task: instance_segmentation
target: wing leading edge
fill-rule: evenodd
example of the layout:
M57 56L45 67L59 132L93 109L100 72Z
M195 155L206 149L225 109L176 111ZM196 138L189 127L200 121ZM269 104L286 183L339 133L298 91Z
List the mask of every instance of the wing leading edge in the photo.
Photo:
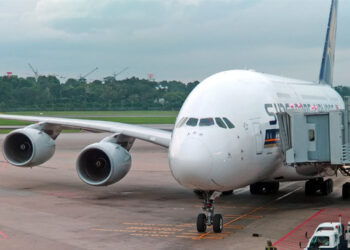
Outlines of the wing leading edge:
M141 126L115 122L101 121L90 120L76 119L62 118L50 117L26 116L16 115L8 115L0 114L0 119L6 119L33 122L40 123L46 126L50 126L62 129L79 129L97 132L105 132L116 133L131 137L142 140L165 147L169 147L172 132L168 131Z

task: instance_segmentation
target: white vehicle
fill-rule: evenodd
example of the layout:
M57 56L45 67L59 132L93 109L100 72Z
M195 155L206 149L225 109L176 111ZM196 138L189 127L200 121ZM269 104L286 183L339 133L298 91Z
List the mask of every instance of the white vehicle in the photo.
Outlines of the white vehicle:
M305 250L332 249L339 249L340 245L340 240L339 235L336 231L330 230L321 231L323 230L316 232L311 238Z
M343 235L343 227L341 223L339 222L326 222L322 223L316 228L315 233L319 232L320 231L335 231L341 238Z
M46 117L10 115L0 115L0 118L7 119L37 122L36 124L11 132L4 141L3 153L8 162L17 167L31 167L41 164L50 159L55 150L55 140L63 129L77 128L92 131L112 132L114 135L83 149L77 161L76 167L80 179L90 185L98 186L116 183L127 174L131 166L131 156L129 152L136 138L169 148L169 163L172 175L182 185L191 189L203 191L204 200L203 213L199 214L197 220L197 231L202 232L206 231L207 226L213 225L214 232L221 232L223 228L223 217L214 213L214 200L221 192L235 189L250 185L250 189L253 194L278 192L279 181L299 181L306 180L306 193L311 194L321 189L325 195L332 191L332 179L322 180L330 172L327 166L322 169L309 165L306 169L283 165L282 155L278 147L279 137L279 127L274 113L288 109L311 111L323 111L344 109L344 102L338 93L332 88L335 47L336 23L338 0L332 0L331 10L320 74L318 83L292 79L244 70L234 70L218 73L202 81L187 98L180 111L173 132L119 123ZM346 193L350 193L350 188L347 184L344 189Z

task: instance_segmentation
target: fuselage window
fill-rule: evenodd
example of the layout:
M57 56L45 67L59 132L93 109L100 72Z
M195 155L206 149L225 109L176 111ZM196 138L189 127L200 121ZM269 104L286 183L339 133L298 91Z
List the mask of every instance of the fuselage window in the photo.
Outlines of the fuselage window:
M176 127L179 128L183 126L187 120L187 117L183 117L178 123Z
M225 122L228 128L233 129L231 128L235 128L235 127L229 119L224 117L223 119Z
M202 127L207 126L212 126L214 125L214 121L213 118L202 118L204 119L200 119L199 127L200 126Z
M198 119L196 118L189 118L186 124L186 125L194 127L197 126L198 122Z
M311 142L315 141L315 130L311 129L309 129L308 133L310 143Z
M221 119L222 118L215 118L216 123L219 127L227 129L225 128L227 128L225 124Z

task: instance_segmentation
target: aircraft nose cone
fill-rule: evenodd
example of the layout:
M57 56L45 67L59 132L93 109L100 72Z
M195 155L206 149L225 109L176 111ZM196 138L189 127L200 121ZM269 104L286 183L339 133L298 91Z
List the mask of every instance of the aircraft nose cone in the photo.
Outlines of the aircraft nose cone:
M212 188L212 184L210 180L210 177L212 169L212 158L210 152L206 146L199 139L193 138L187 138L181 143L175 143L169 151L169 164L173 175L176 180L182 185L192 189L211 190Z

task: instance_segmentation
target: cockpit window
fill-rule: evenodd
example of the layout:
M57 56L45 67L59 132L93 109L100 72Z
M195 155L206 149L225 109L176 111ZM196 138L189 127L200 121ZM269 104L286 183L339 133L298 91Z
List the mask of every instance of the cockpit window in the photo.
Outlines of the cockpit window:
M186 124L186 125L194 127L197 126L198 122L198 119L196 118L189 118Z
M228 127L228 128L233 129L231 128L235 128L235 127L232 123L228 118L224 117L223 119Z
M215 118L216 123L219 127L227 129L225 128L227 128L225 124L222 120L223 119L216 117L218 118Z
M200 119L200 121L199 126L201 127L208 126L212 126L214 125L214 121L213 118L202 118L204 119Z
M188 118L187 117L183 117L178 123L176 127L178 128L182 127L187 120Z

